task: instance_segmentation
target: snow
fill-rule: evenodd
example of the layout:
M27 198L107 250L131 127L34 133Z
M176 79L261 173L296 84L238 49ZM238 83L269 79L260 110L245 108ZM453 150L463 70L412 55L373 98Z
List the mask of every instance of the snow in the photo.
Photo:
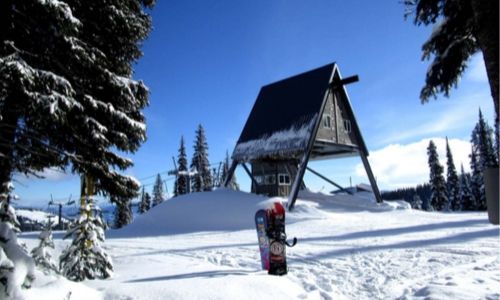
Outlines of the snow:
M16 215L22 217L26 218L35 222L43 224L47 223L48 219L49 216L53 218L57 221L57 216L43 211L34 210L20 209L16 209Z
M190 194L167 200L134 220L132 224L120 230L108 231L104 248L113 258L115 274L112 279L88 281L76 284L59 277L48 277L38 272L32 288L23 291L25 299L62 299L71 292L71 299L331 299L498 299L500 295L500 254L499 227L488 224L486 212L437 213L412 210L402 201L377 204L372 193L362 192L351 195L344 194L328 195L301 191L293 212L287 214L287 233L289 238L298 237L297 246L286 249L290 274L280 277L271 276L261 270L253 216L257 208L276 200L287 201L282 198L271 199L251 194L222 189L211 192ZM62 233L54 233L55 254L61 252L69 242L61 240ZM38 233L28 233L19 238L31 248L37 244Z
M239 143L235 147L232 157L237 160L248 161L254 158L269 155L278 155L285 152L305 150L315 123L317 118L317 114L315 114L310 121L305 123L300 126L293 126L285 130L275 132L270 135L266 135L257 139Z

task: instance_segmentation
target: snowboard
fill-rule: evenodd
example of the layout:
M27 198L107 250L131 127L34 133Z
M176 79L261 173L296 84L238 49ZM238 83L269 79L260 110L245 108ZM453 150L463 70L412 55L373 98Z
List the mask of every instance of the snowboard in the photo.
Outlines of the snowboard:
M261 261L261 265L263 270L269 270L269 240L267 236L267 229L268 225L267 220L267 211L263 209L256 211L255 217L255 221L259 246Z
M293 243L289 245L286 241L285 224L285 208L278 202L274 202L271 208L264 210L263 209L256 212L255 218L261 258L262 268L268 270L268 274L273 275L283 275L287 274L286 252L286 246L293 247L296 243L296 238L294 238Z

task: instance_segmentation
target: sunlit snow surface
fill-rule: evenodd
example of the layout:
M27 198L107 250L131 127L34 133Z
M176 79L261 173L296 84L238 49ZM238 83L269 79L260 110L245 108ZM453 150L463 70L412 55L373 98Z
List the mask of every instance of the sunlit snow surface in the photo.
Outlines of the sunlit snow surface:
M500 295L500 256L499 227L488 224L486 213L433 213L411 210L402 202L377 205L370 193L331 196L311 193L301 194L294 211L287 214L287 232L289 237L297 237L299 241L295 247L287 249L289 274L282 277L270 276L261 270L253 220L254 211L268 198L224 189L213 192L193 194L166 201L121 230L107 232L106 249L113 257L115 275L113 279L89 281L79 284L55 277L46 277L39 271L33 288L24 292L27 299L62 299L71 292L71 299L314 299L498 299ZM61 241L62 233L55 233L56 257L70 241ZM28 243L29 250L36 245L36 233L21 235L20 241Z

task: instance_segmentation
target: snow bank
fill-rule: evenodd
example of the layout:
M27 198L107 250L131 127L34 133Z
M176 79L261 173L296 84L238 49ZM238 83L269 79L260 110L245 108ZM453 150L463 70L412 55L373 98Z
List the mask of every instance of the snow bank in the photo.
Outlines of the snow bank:
M307 190L299 191L298 199L299 197L298 207L302 201L311 201L319 204L318 209L330 211L364 211L379 212L397 210L402 210L411 209L411 207L406 201L385 201L381 203L377 203L376 199L373 193L369 192L357 192L352 195L348 194L340 194L330 195L322 193L317 193Z
M123 229L108 231L107 236L111 238L116 237L122 237L159 236L169 234L175 234L204 231L228 231L254 228L254 214L262 206L261 202L266 201L267 198L253 194L235 191L227 189L220 189L212 192L208 192L194 193L173 198L170 199L153 208L146 213L136 218L133 223Z

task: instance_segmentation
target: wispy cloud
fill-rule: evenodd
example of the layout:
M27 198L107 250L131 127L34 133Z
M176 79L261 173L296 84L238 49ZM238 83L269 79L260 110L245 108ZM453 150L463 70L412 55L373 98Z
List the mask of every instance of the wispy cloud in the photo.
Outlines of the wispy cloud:
M470 61L468 65L468 67L464 75L464 78L471 81L476 82L480 82L487 83L488 81L483 57L481 53L477 53L479 54L473 56Z
M74 177L76 175L69 173L65 172L59 169L50 168L46 168L42 171L40 172L36 172L37 176L42 177L42 179L54 182L64 181ZM24 181L28 180L33 179L33 176L31 176L19 175L20 179Z
M416 142L407 144L392 144L378 150L371 152L369 158L370 164L379 183L382 187L391 188L414 186L429 181L429 173L427 153L428 144L431 139L435 142L441 163L446 169L445 138L426 138ZM456 168L459 172L462 163L466 172L470 171L469 162L469 157L471 146L469 141L457 139L450 139L449 141ZM358 164L355 168L357 176L365 176L365 171L362 164Z
M470 132L478 118L478 109L484 107L489 108L491 105L491 98L488 91L483 90L478 92L469 94L458 99L450 100L444 99L439 103L425 104L429 106L433 105L435 109L428 109L415 115L407 116L406 123L401 123L405 127L394 127L386 132L383 138L379 140L381 145L411 141L416 139L440 134L444 136L455 130L461 130L465 132Z

